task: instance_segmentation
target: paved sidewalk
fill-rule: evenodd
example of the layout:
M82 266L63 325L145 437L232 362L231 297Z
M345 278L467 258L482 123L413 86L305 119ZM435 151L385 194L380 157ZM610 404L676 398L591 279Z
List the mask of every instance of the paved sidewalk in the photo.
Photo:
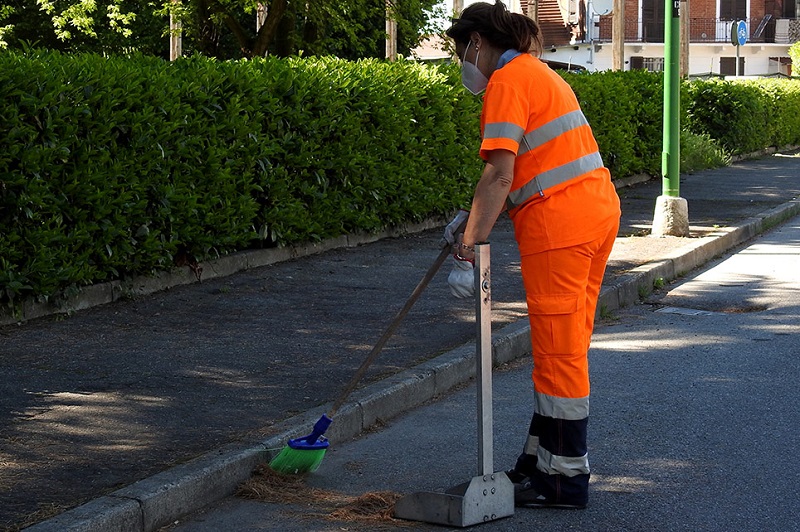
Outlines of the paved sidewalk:
M12 529L75 508L42 523L33 530L153 530L230 493L267 454L265 450L281 448L288 436L306 432L363 359L435 257L441 228L351 247L335 249L78 312L67 319L46 318L0 328L0 370L5 376L0 387L0 525ZM621 189L623 221L600 302L605 312L634 303L661 278L669 281L800 211L800 156L777 155L684 177L680 194L688 200L692 237L645 237L662 184L656 180ZM452 299L446 286L446 268L439 273L367 375L364 389L358 390L329 431L332 442L343 441L378 423L447 391L472 377L473 303ZM491 237L496 360L503 363L525 356L529 349L518 258L508 220L501 222Z

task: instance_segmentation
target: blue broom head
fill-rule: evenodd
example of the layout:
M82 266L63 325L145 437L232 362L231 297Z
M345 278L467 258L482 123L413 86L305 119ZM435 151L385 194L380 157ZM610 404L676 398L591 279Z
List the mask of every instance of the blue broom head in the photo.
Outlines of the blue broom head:
M293 449L300 450L323 450L329 448L329 442L325 436L320 436L312 442L308 442L307 436L295 439L290 439L288 442L288 446Z
M309 450L316 450L327 449L329 445L328 439L323 436L333 420L323 413L320 419L316 422L311 433L305 436L298 438L289 440L288 444L292 449Z

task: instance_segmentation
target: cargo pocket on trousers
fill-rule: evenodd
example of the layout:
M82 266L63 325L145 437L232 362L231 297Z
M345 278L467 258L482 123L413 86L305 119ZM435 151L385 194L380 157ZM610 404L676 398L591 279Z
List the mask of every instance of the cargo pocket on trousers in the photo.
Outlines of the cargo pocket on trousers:
M582 316L578 311L578 294L560 294L538 295L527 298L531 325L531 336L535 354L550 356L564 356L577 354L583 350L585 345L583 338L585 331Z

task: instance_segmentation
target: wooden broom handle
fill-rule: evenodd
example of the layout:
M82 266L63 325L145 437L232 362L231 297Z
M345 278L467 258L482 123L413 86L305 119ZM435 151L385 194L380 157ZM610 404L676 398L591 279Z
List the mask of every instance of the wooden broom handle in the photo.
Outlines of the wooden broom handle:
M418 299L423 291L438 271L451 252L451 245L447 244L442 249L437 258L417 285L412 293L373 348L369 354L348 383L343 391L334 404L328 416L332 418L352 392L367 370L381 352L385 344L394 333L406 315ZM465 221L454 234L462 232L466 225Z

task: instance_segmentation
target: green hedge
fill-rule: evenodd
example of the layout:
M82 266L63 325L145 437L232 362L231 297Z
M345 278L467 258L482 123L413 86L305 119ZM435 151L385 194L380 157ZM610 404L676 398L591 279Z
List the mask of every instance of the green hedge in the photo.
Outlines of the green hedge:
M464 96L452 69L428 68L411 63L347 62L331 58L221 62L195 57L171 64L147 57L120 58L89 55L69 56L42 52L27 56L9 52L0 54L0 91L4 102L0 125L0 301L11 302L24 296L52 297L71 287L171 268L176 258L205 259L249 247L283 245L318 240L355 231L369 231L450 211L466 203L481 166L475 157L480 101Z
M83 285L169 269L179 260L203 260L245 248L297 244L359 231L371 231L448 212L467 204L482 167L477 155L480 100L461 88L458 67L372 61L347 62L333 58L302 58L220 62L195 56L172 63L142 56L108 57L36 52L0 52L0 248L0 305L14 305L23 297L55 298ZM800 85L796 80L737 83L699 81L683 84L684 127L695 135L720 144L732 153L744 153L772 145L800 144ZM563 75L574 88L615 178L637 173L660 174L662 76L636 71Z
M762 79L758 80L732 82L717 80L694 81L688 84L688 104L685 124L691 131L708 135L719 142L730 154L746 154L772 146L800 145L800 82L796 80Z
M612 72L606 71L589 74L565 74L564 76L575 92L597 140L605 163L615 178L641 173L656 173L660 172L662 144L661 124L662 120L663 84L661 75L641 70Z

